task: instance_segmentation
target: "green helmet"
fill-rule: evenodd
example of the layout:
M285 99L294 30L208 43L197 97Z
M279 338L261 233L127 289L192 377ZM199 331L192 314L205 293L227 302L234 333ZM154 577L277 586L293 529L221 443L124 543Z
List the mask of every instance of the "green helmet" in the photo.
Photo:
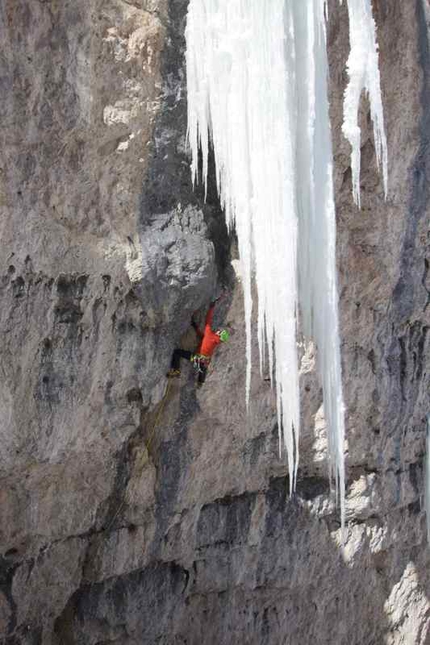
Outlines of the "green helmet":
M229 339L230 335L228 331L224 329L225 330L220 330L219 335L221 341L223 342L227 342Z

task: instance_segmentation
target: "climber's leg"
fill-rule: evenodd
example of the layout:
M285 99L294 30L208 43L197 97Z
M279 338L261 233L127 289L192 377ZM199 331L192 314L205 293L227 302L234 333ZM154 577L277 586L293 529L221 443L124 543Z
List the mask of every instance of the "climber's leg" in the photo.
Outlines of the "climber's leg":
M167 376L171 377L180 376L180 362L181 358L188 360L190 360L192 356L192 352L187 350L179 349L175 349L172 356L171 365L170 369Z
M204 384L206 377L207 373L208 365L202 362L200 364L198 376L198 386L200 387Z

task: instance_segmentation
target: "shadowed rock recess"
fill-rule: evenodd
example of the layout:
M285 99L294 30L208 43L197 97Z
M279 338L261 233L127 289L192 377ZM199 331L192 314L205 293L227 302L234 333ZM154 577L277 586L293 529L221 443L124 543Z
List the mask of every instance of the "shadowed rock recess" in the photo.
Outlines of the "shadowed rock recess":
M301 370L303 415L298 493L289 498L286 463L279 455L274 395L255 367L249 412L245 406L245 362L242 297L230 265L230 244L211 176L207 203L191 186L187 148L184 52L185 0L1 0L0 5L0 150L0 334L0 644L5 645L298 645L430 645L430 560L425 533L423 465L425 444L425 416L429 409L430 278L429 273L430 63L427 1L374 0L389 151L390 188L387 202L376 169L368 104L362 103L362 210L352 204L349 149L340 132L348 39L346 7L330 0L329 44L332 124L334 140L343 372L347 410L347 539L344 554L340 551L339 513L329 485L324 420L312 349L304 346ZM231 342L218 350L204 388L196 391L190 366L163 397L171 350L179 343L192 348L196 340L188 329L191 312L204 309L223 284L229 286L229 296L217 310L217 320L232 329Z

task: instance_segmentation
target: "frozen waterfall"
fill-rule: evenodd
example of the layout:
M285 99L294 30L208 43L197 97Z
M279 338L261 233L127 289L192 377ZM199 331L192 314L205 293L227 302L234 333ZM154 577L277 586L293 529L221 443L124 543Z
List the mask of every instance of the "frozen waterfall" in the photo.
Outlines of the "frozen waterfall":
M190 0L187 24L188 133L192 154L192 170L194 181L198 178L200 148L202 153L203 182L207 179L208 156L210 140L214 150L218 190L229 226L236 226L242 269L247 339L247 399L249 395L251 372L251 319L252 307L251 282L255 280L258 296L258 336L261 362L268 356L269 368L276 387L278 419L286 449L290 475L290 489L294 490L297 477L300 423L297 339L298 316L305 335L316 343L327 425L330 463L340 502L343 528L345 500L344 465L344 408L342 390L336 271L335 213L332 176L333 160L328 109L326 34L326 0ZM348 62L350 81L345 96L345 116L344 131L352 144L352 169L359 169L360 139L356 124L360 96L363 89L368 90L372 108L378 159L382 159L386 181L386 152L374 25L369 0L349 0L351 56ZM354 196L358 194L359 178L354 170Z

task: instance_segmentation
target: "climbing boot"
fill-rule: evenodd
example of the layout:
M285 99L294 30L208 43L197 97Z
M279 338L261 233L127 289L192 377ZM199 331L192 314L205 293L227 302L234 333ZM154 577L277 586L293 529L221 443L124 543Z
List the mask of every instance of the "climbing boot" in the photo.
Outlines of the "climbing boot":
M176 378L180 377L181 373L180 370L176 369L170 369L168 373L166 375L167 378Z

